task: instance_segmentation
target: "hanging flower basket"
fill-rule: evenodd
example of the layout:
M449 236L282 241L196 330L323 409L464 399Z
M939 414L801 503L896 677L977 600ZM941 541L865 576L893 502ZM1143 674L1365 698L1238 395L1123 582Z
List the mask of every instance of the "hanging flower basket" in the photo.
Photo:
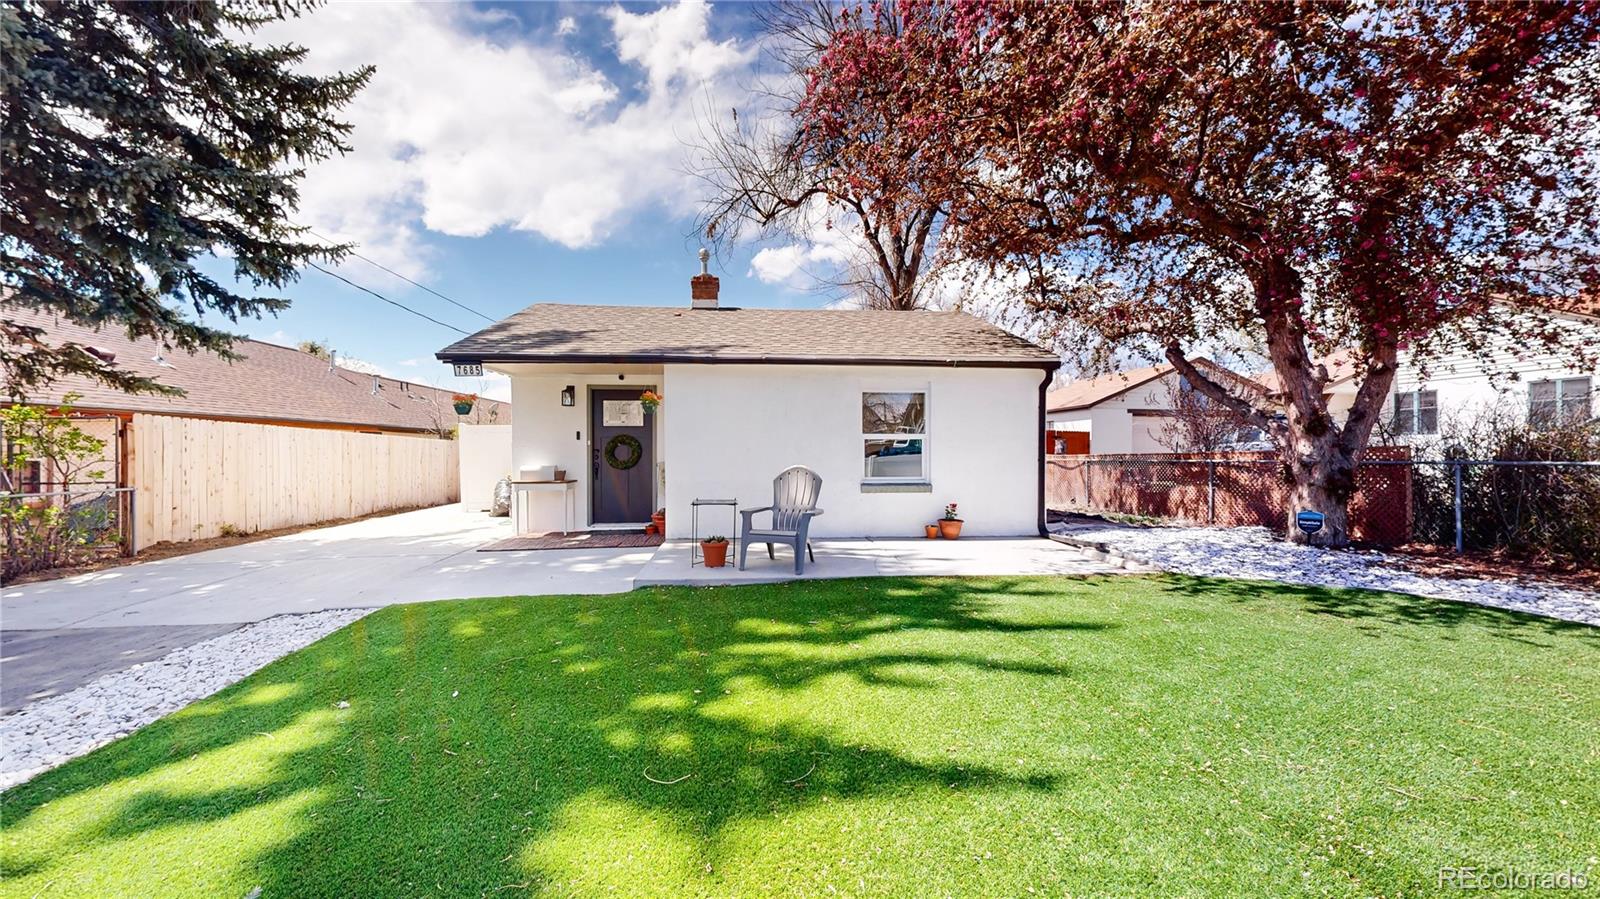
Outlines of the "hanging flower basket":
M452 399L455 412L459 415L466 415L471 412L477 399L477 394L461 394L453 394Z
M662 402L662 398L658 393L648 390L640 395L640 402L643 408L646 413L653 413L658 409Z

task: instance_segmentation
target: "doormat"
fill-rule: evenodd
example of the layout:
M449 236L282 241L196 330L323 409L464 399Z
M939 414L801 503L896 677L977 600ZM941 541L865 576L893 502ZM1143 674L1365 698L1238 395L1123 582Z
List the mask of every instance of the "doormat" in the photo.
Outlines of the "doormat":
M662 535L632 531L586 531L563 535L558 532L540 535L519 536L500 540L479 548L480 552L586 549L638 548L659 546L663 541Z

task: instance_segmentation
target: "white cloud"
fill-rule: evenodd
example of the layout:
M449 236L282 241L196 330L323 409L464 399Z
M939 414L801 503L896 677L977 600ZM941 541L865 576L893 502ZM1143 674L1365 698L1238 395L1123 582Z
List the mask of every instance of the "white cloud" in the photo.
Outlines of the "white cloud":
M359 373L377 375L388 378L398 378L390 370L381 365L342 354L335 354L336 363L340 368Z
M560 19L556 33L559 36L566 36L576 33L578 29L576 18L572 16L567 16Z
M615 7L606 13L620 60L637 68L643 87L637 98L627 100L603 72L560 44L543 44L524 33L504 15L453 4L331 4L261 31L257 41L306 45L311 71L349 70L369 62L378 68L370 83L346 109L354 152L314 166L303 185L299 219L334 239L359 241L362 253L413 278L426 274L428 254L422 229L471 238L505 226L575 248L596 245L639 210L659 204L684 212L696 196L684 168L680 132L694 121L694 104L713 97L720 106L733 104L740 75L754 60L755 50L708 38L709 6L702 0L686 1L641 15Z
M777 246L764 247L753 256L747 274L769 284L782 284L795 289L810 287L826 282L841 270L865 259L866 248L855 217L830 206L820 198L814 198L792 234L793 242Z
M751 261L749 273L764 283L775 284L788 282L800 272L807 254L806 248L795 243L786 246L763 248L755 254Z
M646 14L632 14L615 5L608 10L621 61L642 65L647 73L652 95L668 93L675 79L683 78L692 83L702 83L714 80L719 74L738 67L749 61L752 51L740 50L733 41L714 43L707 38L707 22L710 6L703 0L684 0L680 3Z

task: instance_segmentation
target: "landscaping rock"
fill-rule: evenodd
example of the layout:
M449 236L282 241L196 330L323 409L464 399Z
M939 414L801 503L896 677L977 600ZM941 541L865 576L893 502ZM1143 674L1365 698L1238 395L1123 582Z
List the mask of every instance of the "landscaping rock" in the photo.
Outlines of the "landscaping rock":
M162 658L110 674L67 693L34 702L0 719L0 789L5 789L125 735L191 703L231 685L274 660L306 646L367 614L372 610L331 610L305 614L276 616L172 652Z
M1084 526L1052 524L1051 530L1075 541L1103 545L1113 554L1163 570L1190 575L1271 580L1297 584L1392 591L1513 610L1600 626L1600 593L1528 580L1436 577L1414 573L1381 551L1329 550L1285 542L1264 528Z

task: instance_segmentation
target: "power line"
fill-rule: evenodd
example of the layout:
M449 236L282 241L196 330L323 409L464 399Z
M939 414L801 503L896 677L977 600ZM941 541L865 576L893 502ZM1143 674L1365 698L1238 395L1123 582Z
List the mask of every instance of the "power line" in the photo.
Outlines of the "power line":
M417 282L395 271L353 250L348 253L414 286L438 297L489 322L494 323L496 319L462 303L431 288ZM312 235L333 243L333 239L319 233L312 229L306 228Z
M384 296L368 288L356 283L313 262L307 262L309 266L366 293L403 310L426 320L464 335L468 335L470 332L441 321Z

